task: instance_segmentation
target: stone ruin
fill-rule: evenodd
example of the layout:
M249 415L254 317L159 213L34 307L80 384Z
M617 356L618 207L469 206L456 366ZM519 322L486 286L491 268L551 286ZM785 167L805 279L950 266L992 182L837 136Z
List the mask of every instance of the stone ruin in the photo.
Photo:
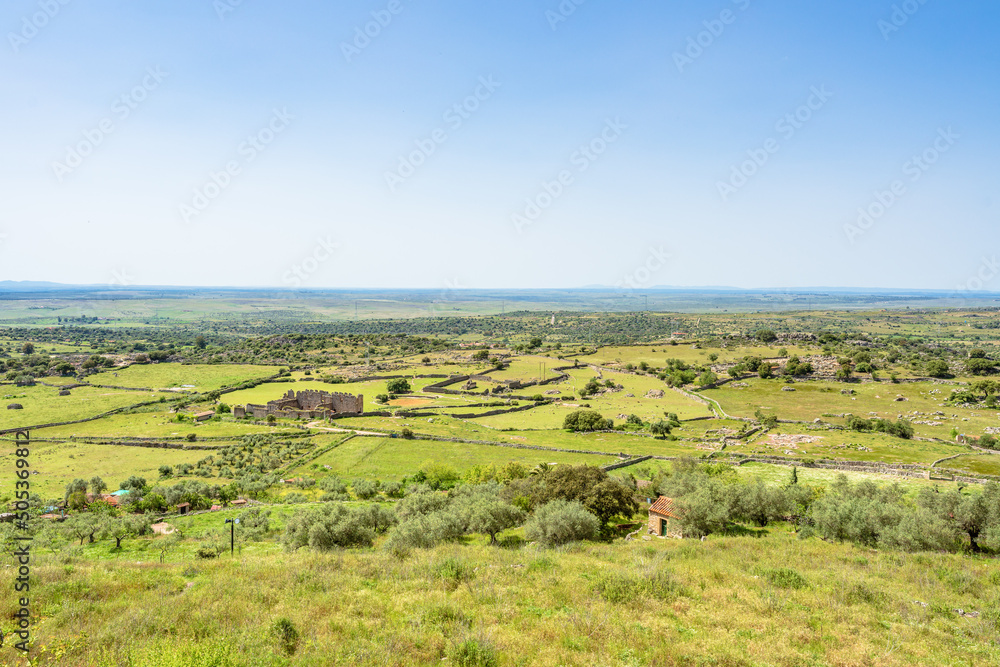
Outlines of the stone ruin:
M233 407L233 414L237 418L251 413L255 419L264 419L271 415L277 418L306 418L310 419L327 418L335 414L358 414L363 412L363 395L355 395L314 390L295 391L290 389L282 398L270 401L265 405L247 404L245 408L238 406Z

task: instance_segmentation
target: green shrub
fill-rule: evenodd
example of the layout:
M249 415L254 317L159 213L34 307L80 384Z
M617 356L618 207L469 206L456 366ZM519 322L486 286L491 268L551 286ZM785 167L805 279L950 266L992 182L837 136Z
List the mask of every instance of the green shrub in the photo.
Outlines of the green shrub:
M386 482L382 484L382 492L389 498L403 498L403 485L398 482Z
M339 478L335 476L331 476L320 480L318 483L320 489L326 492L338 494L346 494L347 490L346 484Z
M398 524L390 533L385 545L388 550L399 556L404 555L414 548L431 548L444 541L456 540L464 534L464 526L461 517L455 513L446 510L442 510L426 515L418 515Z
M576 501L554 500L537 508L525 527L525 535L528 540L536 541L546 546L556 546L575 541L592 539L597 536L600 526L598 518L587 510L582 503Z
M797 589L807 588L809 585L805 578L793 569L789 568L766 569L760 574L763 578L773 585L780 588Z
M375 532L365 522L365 518L359 510L346 508L342 503L324 503L323 505L298 511L289 518L283 539L286 549L292 551L305 546L309 546L320 551L328 551L338 547L373 546Z
M435 568L437 576L446 582L452 589L459 584L470 581L475 578L475 568L467 562L453 557L448 557Z
M363 500L368 500L374 497L378 494L378 487L374 482L362 479L360 480L355 480L352 485L353 490L358 499Z
M280 617L272 625L272 633L278 641L283 652L287 655L292 655L297 651L299 640L299 633L291 620L285 617Z
M494 667L499 665L499 657L497 652L489 642L484 639L470 638L453 646L448 656L453 664L462 667Z

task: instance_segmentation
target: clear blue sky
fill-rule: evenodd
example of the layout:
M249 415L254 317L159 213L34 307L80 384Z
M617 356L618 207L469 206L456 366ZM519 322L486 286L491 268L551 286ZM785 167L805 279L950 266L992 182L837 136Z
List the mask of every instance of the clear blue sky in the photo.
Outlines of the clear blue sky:
M0 279L58 282L336 287L569 287L591 285L869 286L955 289L958 284L1000 291L998 169L1000 150L1000 4L978 0L782 2L751 0L605 2L597 0L364 1L158 0L145 1L7 0L0 11L3 157L0 167Z

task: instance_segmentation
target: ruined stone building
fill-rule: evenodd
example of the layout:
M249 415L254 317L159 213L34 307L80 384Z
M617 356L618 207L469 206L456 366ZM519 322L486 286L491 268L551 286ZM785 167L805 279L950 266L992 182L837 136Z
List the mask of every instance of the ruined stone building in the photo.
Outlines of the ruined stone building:
M249 404L245 406L234 406L233 413L236 418L251 413L255 419L264 419L270 415L280 418L306 418L310 419L327 418L334 414L357 414L363 412L363 395L354 395L343 393L333 393L315 390L306 390L298 392L290 389L282 398L270 401L265 405Z

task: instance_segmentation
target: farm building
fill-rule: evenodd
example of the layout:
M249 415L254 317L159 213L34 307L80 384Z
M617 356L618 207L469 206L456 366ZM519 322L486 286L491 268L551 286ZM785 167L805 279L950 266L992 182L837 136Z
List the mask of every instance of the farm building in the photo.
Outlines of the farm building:
M662 537L669 537L680 538L684 536L680 523L680 512L675 506L673 499L663 496L659 496L649 509L648 533Z
M177 505L177 509L179 514L187 514L190 510L191 506L190 503L182 503Z
M195 421L202 422L212 418L216 414L212 411L207 411L203 412L197 413L194 416Z

